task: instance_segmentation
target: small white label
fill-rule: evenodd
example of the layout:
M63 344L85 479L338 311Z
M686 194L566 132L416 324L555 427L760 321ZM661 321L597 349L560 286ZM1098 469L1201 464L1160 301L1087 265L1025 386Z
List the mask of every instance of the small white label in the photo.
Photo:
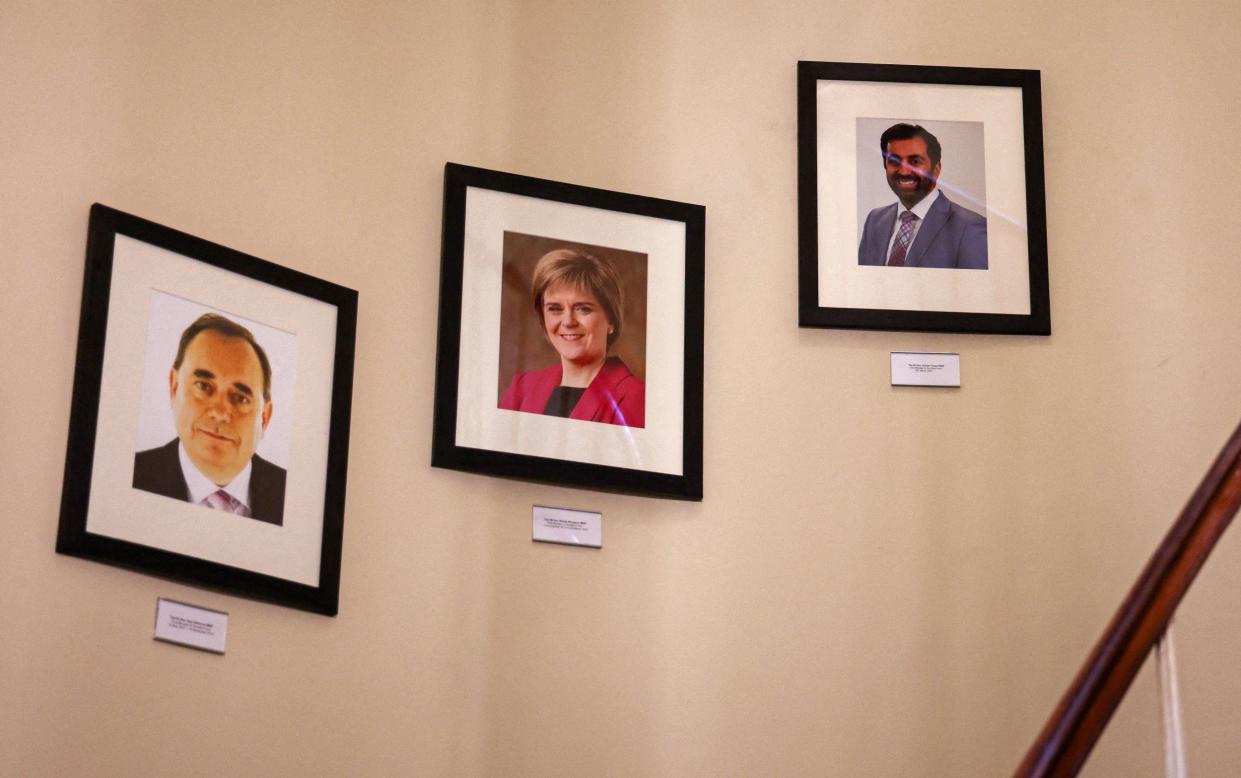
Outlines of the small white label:
M915 386L960 387L960 357L959 353L891 352L891 385L896 386Z
M533 527L532 536L534 541L602 548L601 513L534 505L533 510Z
M155 631L154 639L224 655L227 629L228 613L202 608L159 597L157 604Z

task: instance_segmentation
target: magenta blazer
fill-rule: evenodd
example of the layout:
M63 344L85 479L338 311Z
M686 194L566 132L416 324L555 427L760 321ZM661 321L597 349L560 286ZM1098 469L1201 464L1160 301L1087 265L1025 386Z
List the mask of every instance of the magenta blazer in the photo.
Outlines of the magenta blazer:
M609 357L575 406L569 418L640 428L645 428L645 385L630 373L622 361L616 357ZM498 406L503 409L542 414L551 394L560 383L562 376L562 366L558 363L549 368L517 374L501 398Z

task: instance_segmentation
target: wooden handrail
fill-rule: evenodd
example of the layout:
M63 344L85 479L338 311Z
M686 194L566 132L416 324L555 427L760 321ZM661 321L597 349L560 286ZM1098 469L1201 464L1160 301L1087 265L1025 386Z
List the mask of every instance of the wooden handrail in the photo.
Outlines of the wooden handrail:
M1241 504L1241 429L1239 425L1146 566L1014 774L1014 778L1067 778L1077 775L1149 653L1167 627L1176 608Z

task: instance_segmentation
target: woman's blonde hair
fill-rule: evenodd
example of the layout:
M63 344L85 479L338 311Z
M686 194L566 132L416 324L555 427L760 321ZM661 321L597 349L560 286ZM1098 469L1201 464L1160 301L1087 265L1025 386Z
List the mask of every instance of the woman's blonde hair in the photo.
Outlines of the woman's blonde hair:
M541 324L544 320L543 309L543 297L547 290L554 285L563 284L588 291L598 300L611 326L607 341L609 350L621 334L624 304L622 287L616 270L610 262L585 252L571 249L557 249L543 255L535 265L532 282L532 296L533 306Z

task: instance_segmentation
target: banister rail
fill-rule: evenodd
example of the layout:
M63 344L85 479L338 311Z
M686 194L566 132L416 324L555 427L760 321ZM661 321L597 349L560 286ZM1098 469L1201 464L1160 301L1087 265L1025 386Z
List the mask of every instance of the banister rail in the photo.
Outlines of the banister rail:
M1067 778L1077 775L1146 658L1167 627L1177 606L1241 505L1241 425L1234 432L1142 572L1014 774L1014 778Z

